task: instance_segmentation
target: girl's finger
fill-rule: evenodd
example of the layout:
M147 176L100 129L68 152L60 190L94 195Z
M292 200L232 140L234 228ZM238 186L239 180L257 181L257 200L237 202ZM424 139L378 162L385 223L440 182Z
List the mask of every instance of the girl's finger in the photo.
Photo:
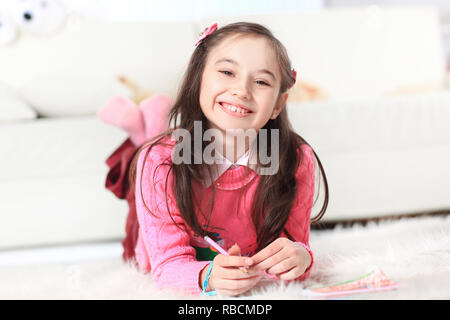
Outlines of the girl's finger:
M259 270L265 270L270 268L276 265L282 261L288 258L289 258L284 250L280 250L275 254L271 256L270 256L264 260L253 266L251 267Z
M254 264L257 264L261 262L274 255L283 248L283 247L279 241L273 241L273 242L253 256L252 257Z
M253 264L253 259L248 257L236 256L227 256L220 254L215 257L214 261L218 264L223 267L244 267L249 266Z
M230 293L237 294L243 293L244 292L252 288L261 278L261 276L254 276L254 277L246 279L237 280L221 279L217 279L216 283L215 284L215 289L220 292L222 293L226 291Z
M280 280L293 280L302 275L303 274L302 270L298 267L295 267L293 268L287 272L283 273L278 276Z
M297 266L296 260L292 258L288 258L286 259L285 259L268 269L267 270L267 271L269 274L278 275L287 271Z
M245 279L250 278L254 276L261 275L261 272L258 270L253 268L249 268L247 269L247 273L244 272L238 268L234 267L220 267L219 271L218 269L218 274L219 272L221 278L233 280L231 279Z
M220 295L227 296L236 296L246 291L237 290L233 290L219 289L221 290L216 290Z
M250 286L258 281L260 277L259 276L255 276L250 278L244 279L233 280L227 279L221 279L215 284L220 288L230 290L237 290L244 289Z
M233 245L233 246L228 249L228 253L232 256L239 256L241 255L241 251L239 246L236 244Z

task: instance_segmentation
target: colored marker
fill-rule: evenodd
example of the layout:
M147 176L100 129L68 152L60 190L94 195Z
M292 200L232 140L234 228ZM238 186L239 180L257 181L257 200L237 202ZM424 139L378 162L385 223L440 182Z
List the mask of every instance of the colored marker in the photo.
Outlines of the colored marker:
M213 240L210 237L206 236L204 238L205 242L206 241L212 246L219 252L224 255L229 256L229 253ZM239 269L245 273L248 273L248 269L245 267L240 267Z

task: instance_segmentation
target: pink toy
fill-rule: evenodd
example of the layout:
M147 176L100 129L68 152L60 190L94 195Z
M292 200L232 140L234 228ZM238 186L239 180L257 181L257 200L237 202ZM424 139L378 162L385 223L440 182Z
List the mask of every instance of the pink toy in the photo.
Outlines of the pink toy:
M375 292L395 289L399 288L401 284L393 281L385 275L381 269L378 268L365 275L357 279L342 282L334 285L310 289L303 290L303 294L308 297L317 298L327 298L343 296L353 294Z
M97 116L104 122L118 127L126 131L134 145L139 146L147 140L161 133L169 128L169 119L168 115L172 105L171 99L162 95L155 95L142 101L138 106L135 102L128 98L123 96L116 96L107 102L105 106L98 111Z

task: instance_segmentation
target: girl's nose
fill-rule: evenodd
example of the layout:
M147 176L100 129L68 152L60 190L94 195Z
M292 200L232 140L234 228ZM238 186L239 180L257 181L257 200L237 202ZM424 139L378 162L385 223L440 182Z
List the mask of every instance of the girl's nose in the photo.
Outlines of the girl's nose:
M231 92L233 96L236 96L242 99L248 99L249 97L249 92L245 86L243 84L242 86L238 86L232 89Z

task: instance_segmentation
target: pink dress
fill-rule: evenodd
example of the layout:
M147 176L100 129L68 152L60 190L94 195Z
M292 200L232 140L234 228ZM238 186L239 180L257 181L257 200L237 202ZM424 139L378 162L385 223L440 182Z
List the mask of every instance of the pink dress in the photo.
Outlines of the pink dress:
M172 172L170 172L167 187L167 203L165 196L165 182L170 166L160 166L155 170L157 165L164 162L171 163L171 155L175 139L165 138L170 146L155 145L148 155L145 164L143 162L147 149L142 150L138 160L135 198L139 228L138 240L135 250L137 263L142 268L151 272L153 279L159 287L184 289L188 293L197 294L201 292L199 284L199 273L212 259L214 254L208 244L185 224L178 209L172 190ZM234 168L230 167L215 180L216 191L214 208L210 218L209 230L216 233L220 245L227 250L236 242L240 247L242 255L250 256L255 254L257 235L250 213L252 201L259 179L259 175L245 166L241 165ZM314 178L315 170L313 153L309 146L302 145L303 159L295 175L297 183L297 195L285 228L293 238L308 250L313 258L309 245L310 217L314 194ZM199 205L196 209L201 225L205 224L208 218L208 210L212 187L195 180L192 185ZM296 280L304 280L309 274L313 263L302 276ZM172 217L167 213L168 204ZM145 205L152 211L153 215L148 212ZM141 170L144 165L141 185ZM145 202L144 206L141 196L141 191Z

